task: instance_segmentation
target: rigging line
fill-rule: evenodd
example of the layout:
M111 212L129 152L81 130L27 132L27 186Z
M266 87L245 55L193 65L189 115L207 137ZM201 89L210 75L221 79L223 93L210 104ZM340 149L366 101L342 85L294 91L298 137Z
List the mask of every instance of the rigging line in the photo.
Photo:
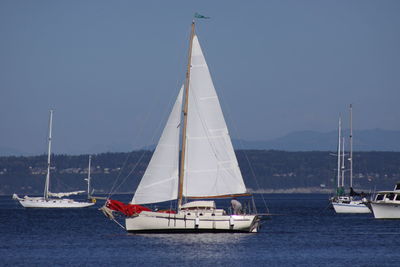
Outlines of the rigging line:
M117 177L114 181L114 183L110 192L109 197L116 191L115 187L119 187L126 181L127 177L125 177L121 183L117 186L117 183L122 174L122 173L126 166L129 159L133 153L135 151L131 151L127 157L122 167L121 168L119 173ZM136 167L141 161L146 151L144 149L142 154L139 158L136 164L133 168L128 175L128 176L133 172ZM136 137L135 140L136 140L134 143L135 145L138 139L140 135L141 136L144 129L144 123L143 123L141 128ZM146 116L146 120L143 122L147 122L151 115L154 108L151 108L148 112ZM154 106L158 106L159 103L161 99L161 95L159 93L158 96L158 100L154 102ZM154 142L154 137L155 133L159 130L161 123L162 120L160 120L159 125L156 131L155 131L151 140L151 142ZM172 98L170 95L170 99ZM166 113L165 111L164 114Z
M249 165L250 169L255 181L258 188L261 188L257 179L254 171L253 166L252 166L247 154L243 148L242 152L243 150L246 159ZM267 213L269 213L269 209L266 203L263 193L261 193L261 197L265 206L267 210ZM241 142L240 140L239 142Z
M126 158L126 159L122 167L121 168L117 177L114 181L113 185L107 198L108 199L116 192L117 188L119 188L124 181L125 181L126 177L124 178L122 183L120 183L117 187L117 183L121 177L122 171L125 167L126 166L129 159L134 152L137 152L135 151L131 151ZM144 155L146 151L144 149L143 151L137 162L135 166L139 164Z
M244 147L243 142L240 138L238 141L239 145L245 156L247 162L251 171L252 175L258 189L261 189L259 183L252 165L249 159L245 149L242 147ZM220 93L222 97L222 101L227 111L227 116L232 125L234 131L238 134L239 132L234 121L230 115L231 114L231 110L228 104L224 99L223 95L223 91L221 89ZM266 207L267 211L267 213L269 213L269 209L266 203L263 193L260 194L265 207Z
M117 183L117 182L119 179L122 173L122 171L125 167L127 163L127 162L133 153L135 151L131 151L126 158L122 166L119 171L117 178L115 179L113 184L107 197L108 200L114 193L115 192L113 192Z
M122 173L126 166L128 161L132 155L135 151L136 150L132 150L127 156L121 168L120 169L116 179L115 179L113 184L110 190L109 194L107 198L108 199L113 195L115 191L114 190L117 185L117 183L119 180L122 174ZM136 136L135 136L133 144L137 145L137 141L142 134L144 130L145 126L145 123L150 120L149 119L151 115L154 110L154 108L150 108L147 113L145 117L146 118L141 124L139 131L138 131ZM153 104L155 107L158 102L159 102L161 97L159 93L158 95L158 101L154 101ZM142 155L142 157L144 153L143 151Z
M143 152L141 156L129 173L126 175L118 186L118 187L115 188L115 192L116 191L124 184L127 179L136 169L142 161L146 152L146 150L143 150ZM155 142L154 141L156 134L159 130L161 128L162 120L160 120L159 127L158 125L157 130L155 130L152 137L151 142Z
M130 175L135 171L137 167L141 162L144 156L146 151L144 150L141 156L134 166L131 170L123 179L119 185L115 188L115 192L117 192L117 191L125 182Z
M114 218L111 218L111 220L112 220L123 229L126 230L126 228Z
M115 192L122 186L130 175L134 172L141 162L144 157L146 150L143 150L143 151L136 163L130 171L123 179L119 185L117 187L116 183L119 179L122 173L122 169L125 167L129 157L133 154L134 150L129 154L127 159L125 161L123 166L120 170L119 174L117 178L114 182L112 189ZM152 137L150 141L152 143L154 143L155 137L156 135L160 130L165 119L161 118L159 121L158 125L153 133ZM172 89L170 95L169 99L170 99L164 110L163 114L168 115L168 112L167 112L171 105L174 99L175 93ZM151 109L145 121L147 121L150 116L150 114L153 109ZM158 101L153 102L158 104L161 99L161 96L159 96ZM113 193L111 190L108 199ZM142 127L141 132L142 132L144 127Z

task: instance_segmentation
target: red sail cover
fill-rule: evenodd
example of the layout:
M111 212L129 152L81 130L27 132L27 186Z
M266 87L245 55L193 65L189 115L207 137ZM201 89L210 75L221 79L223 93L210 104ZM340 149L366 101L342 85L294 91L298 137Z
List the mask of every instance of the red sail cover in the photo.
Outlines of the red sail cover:
M126 215L127 216L132 216L132 215L141 213L143 211L151 211L150 209L143 206L131 204L126 204L122 202L115 200L109 199L108 201L107 199L106 207L107 207L113 210L118 211Z

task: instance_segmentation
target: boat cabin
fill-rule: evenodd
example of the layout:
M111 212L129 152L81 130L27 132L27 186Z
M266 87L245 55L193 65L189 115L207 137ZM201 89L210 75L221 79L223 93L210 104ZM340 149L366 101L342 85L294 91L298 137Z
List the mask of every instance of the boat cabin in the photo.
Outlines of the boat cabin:
M197 215L202 216L207 214L208 215L213 215L211 216L218 215L223 215L227 213L222 209L216 209L216 206L214 201L193 201L183 204L181 208L181 212L185 212L184 213L189 216L192 215Z
M375 201L384 202L400 202L400 191L399 193L391 192L378 192L378 193L375 198Z
M334 201L340 203L350 203L352 201L352 197L348 196L336 196L331 199Z

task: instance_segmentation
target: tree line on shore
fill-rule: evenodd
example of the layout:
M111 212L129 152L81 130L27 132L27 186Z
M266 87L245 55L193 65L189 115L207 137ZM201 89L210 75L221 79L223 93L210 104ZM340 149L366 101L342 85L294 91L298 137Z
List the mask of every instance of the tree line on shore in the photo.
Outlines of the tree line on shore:
M278 191L283 190L309 188L315 190L322 190L333 189L336 183L336 157L327 151L293 152L270 150L237 150L236 152L239 164L247 187L255 191L260 190ZM92 155L92 185L96 193L108 193L112 190L118 192L133 192L140 180L153 152L141 150L128 153L104 153ZM21 156L0 157L0 194L10 194L14 193L27 194L42 194L47 165L47 155L25 157ZM353 153L354 171L354 187L365 190L392 189L395 183L400 180L400 152L373 152L357 152ZM86 187L84 179L87 177L88 155L52 155L51 190L55 192L60 191L84 189ZM346 171L346 178L348 184L350 172Z

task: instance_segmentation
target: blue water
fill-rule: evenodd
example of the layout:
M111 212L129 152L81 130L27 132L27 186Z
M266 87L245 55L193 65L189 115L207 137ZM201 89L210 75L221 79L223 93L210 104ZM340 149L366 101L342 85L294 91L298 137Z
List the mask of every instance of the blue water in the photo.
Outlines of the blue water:
M254 234L228 233L210 234L128 234L116 224L106 218L97 209L99 205L86 209L64 210L45 210L25 209L21 207L9 197L0 197L0 265L61 266L227 266L400 266L400 220L375 220L371 214L357 215L338 215L328 208L327 195L298 194L284 195L270 195L265 196L270 212L276 214L264 222L260 233ZM259 195L256 199L258 207L264 206ZM130 196L122 196L122 200L128 200Z

